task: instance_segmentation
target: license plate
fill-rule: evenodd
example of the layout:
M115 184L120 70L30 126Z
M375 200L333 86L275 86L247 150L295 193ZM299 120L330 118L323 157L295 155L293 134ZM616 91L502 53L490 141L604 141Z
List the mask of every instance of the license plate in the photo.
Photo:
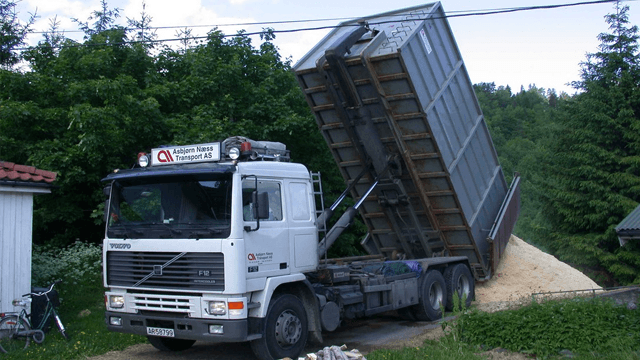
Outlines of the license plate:
M173 329L161 328L151 327L147 327L147 334L152 336L167 337L174 337L174 331Z

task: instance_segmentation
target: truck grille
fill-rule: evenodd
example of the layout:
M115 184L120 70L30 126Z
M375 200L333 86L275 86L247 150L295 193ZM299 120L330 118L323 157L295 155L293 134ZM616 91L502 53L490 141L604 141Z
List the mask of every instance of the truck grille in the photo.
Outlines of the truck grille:
M193 315L199 308L199 304L195 304L195 298L187 296L165 295L160 294L156 295L150 294L135 294L133 299L134 309L142 311L147 310L156 312L183 313L188 313Z
M112 286L121 286L143 288L183 289L189 290L224 291L224 255L219 253L137 252L109 251L107 255L107 283Z

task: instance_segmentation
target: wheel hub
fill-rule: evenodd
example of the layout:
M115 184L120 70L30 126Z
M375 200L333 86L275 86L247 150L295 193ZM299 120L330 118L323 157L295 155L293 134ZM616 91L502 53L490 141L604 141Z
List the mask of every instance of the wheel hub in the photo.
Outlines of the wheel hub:
M468 279L465 276L461 275L458 279L456 286L456 290L458 294L459 297L462 298L464 294L465 295L469 296L470 291L470 287Z
M293 313L289 311L285 311L281 313L276 322L276 330L275 328L276 338L277 342L282 346L286 346L295 344L300 338L302 334L302 327L300 319Z
M442 288L436 283L433 283L429 289L429 301L432 308L437 309L443 301L444 295Z

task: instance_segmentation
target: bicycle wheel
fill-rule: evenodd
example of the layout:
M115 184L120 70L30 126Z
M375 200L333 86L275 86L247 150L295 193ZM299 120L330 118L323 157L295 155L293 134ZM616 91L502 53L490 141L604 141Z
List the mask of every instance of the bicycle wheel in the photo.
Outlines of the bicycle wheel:
M18 336L18 333L21 332L30 330L30 327L26 320L20 320L18 316L14 315L10 315L0 319L0 352L8 353L27 348L30 342L30 336Z

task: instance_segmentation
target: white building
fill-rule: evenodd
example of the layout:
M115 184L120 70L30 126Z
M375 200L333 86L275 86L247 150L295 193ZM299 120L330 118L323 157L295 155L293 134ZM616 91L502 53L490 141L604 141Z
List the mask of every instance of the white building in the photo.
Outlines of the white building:
M18 298L23 294L30 292L31 286L32 232L33 208L33 194L46 194L51 192L52 184L56 177L56 173L42 170L29 166L0 161L0 313L18 311L11 304L12 300Z

